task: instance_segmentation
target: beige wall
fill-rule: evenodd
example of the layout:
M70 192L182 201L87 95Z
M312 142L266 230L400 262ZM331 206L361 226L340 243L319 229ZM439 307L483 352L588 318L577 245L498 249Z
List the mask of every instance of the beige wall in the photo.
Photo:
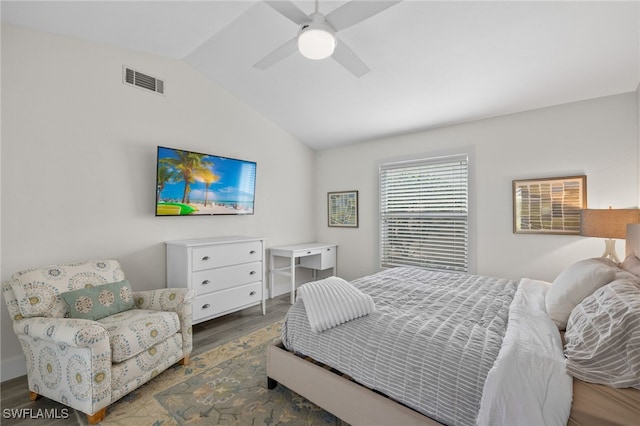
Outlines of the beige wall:
M474 215L477 226L476 241L477 274L517 278L527 277L551 280L570 262L587 257L599 256L604 249L602 240L571 236L512 234L512 180L516 179L586 174L588 206L592 208L633 207L638 206L638 160L639 154L637 101L636 92L536 110L395 137L317 152L316 232L318 240L339 243L338 260L340 275L350 279L377 271L378 183L377 164L384 159L412 155L429 155L470 146L475 153L475 174L472 178L472 185L475 189ZM326 221L326 192L358 189L360 198L360 227L356 229L328 228ZM623 242L618 240L617 249L621 255L624 251Z
M165 287L165 240L223 235L252 235L266 237L268 246L314 240L313 202L314 156L313 151L180 61L63 37L2 26L2 281L20 269L55 263L111 257L120 259L133 288L138 290ZM175 147L257 161L256 207L254 216L198 217L154 217L156 145ZM24 373L24 360L3 300L0 305L2 324L2 380ZM166 80L166 97L122 84L123 64Z

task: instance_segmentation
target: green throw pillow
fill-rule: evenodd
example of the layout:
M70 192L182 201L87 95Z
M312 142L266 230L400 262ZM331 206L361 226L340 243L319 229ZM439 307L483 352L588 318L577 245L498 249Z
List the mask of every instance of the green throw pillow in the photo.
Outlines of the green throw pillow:
M70 308L70 318L78 318L96 320L121 312L131 309L134 304L131 287L128 280L78 289L60 294Z

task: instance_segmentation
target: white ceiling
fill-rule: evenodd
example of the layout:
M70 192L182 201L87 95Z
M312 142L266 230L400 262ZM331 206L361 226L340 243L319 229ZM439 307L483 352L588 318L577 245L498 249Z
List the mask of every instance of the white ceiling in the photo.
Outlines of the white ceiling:
M575 101L633 91L640 81L640 3L636 1L546 1L444 1L406 0L337 34L372 70L358 79L331 59L312 61L295 54L262 72L252 65L297 34L298 26L261 1L229 1L83 1L2 1L2 22L107 43L184 60L312 148L320 149ZM342 1L320 0L320 11L326 14L346 2ZM307 0L293 0L306 13L313 12L314 2Z

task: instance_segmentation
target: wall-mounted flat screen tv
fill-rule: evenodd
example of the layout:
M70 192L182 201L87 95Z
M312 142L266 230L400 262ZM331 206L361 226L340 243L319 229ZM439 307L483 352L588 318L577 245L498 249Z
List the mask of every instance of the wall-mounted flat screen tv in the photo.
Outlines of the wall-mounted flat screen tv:
M256 170L256 162L236 159L172 148L158 147L157 154L156 203L156 216L235 215L246 215L254 213Z

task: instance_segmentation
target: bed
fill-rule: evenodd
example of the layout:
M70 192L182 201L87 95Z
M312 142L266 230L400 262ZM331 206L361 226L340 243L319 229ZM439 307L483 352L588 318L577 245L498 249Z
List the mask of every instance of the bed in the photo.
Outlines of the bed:
M428 271L414 268L395 268L353 281L349 287L374 301L375 309L357 309L345 318L326 318L319 322L314 315L323 310L317 308L310 292L301 293L285 318L281 342L269 347L267 367L270 388L280 383L353 425L575 424L638 424L640 415L640 286L640 225L629 225L626 248L627 256L621 267L600 259L587 259L570 266L552 283L526 279L516 280ZM604 317L616 319L615 327L604 324ZM617 330L602 337L602 327ZM617 302L624 305L615 312L610 311ZM324 308L329 311L335 303L327 303ZM350 307L335 308L343 313ZM316 282L320 288L329 283Z

